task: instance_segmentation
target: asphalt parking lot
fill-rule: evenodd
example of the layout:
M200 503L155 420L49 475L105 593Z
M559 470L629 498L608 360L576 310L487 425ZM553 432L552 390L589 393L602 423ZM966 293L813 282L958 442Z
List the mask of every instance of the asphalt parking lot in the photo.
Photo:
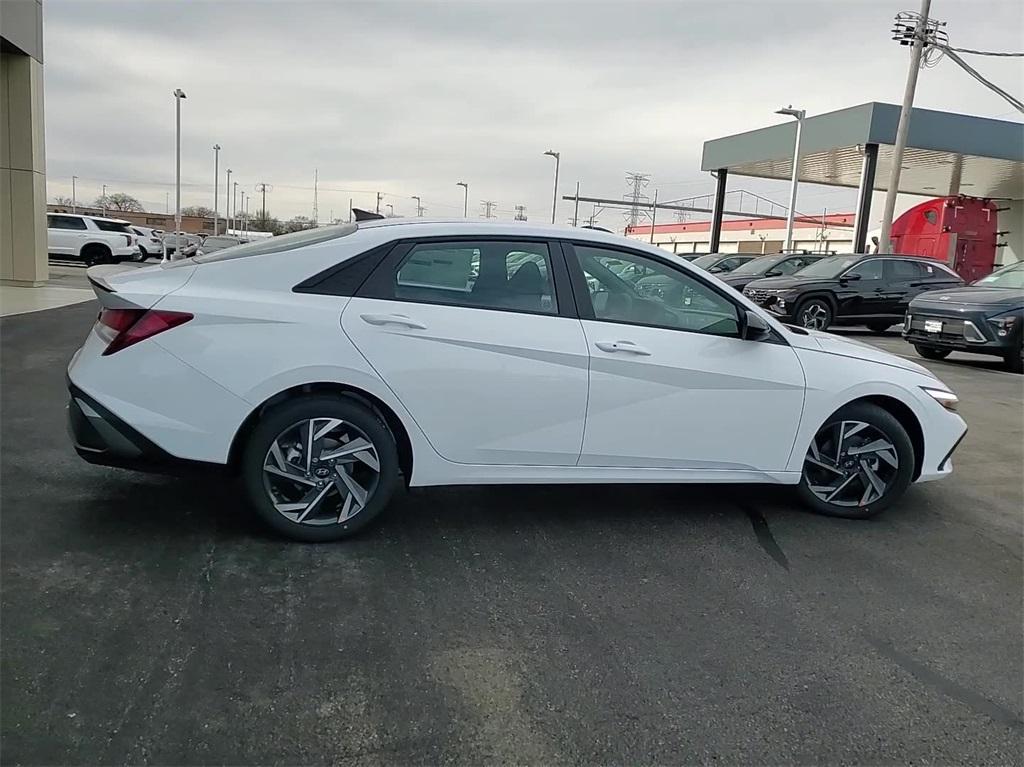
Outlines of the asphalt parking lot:
M553 487L414 490L399 496L379 526L347 544L301 545L274 539L250 516L231 482L152 477L88 466L75 456L64 432L64 367L95 317L91 303L3 319L0 482L2 577L2 760L5 764L418 763L1021 763L1024 710L1022 547L1024 536L1024 378L1000 372L997 360L927 363L958 392L971 430L957 454L952 479L911 488L902 504L875 521L852 522L812 516L795 507L787 491L757 487ZM914 356L894 332L878 345Z

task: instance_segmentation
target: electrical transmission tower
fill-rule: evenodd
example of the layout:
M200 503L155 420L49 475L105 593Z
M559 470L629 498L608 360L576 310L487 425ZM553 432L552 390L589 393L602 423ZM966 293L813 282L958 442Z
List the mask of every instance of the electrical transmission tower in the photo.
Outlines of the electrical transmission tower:
M523 205L515 205L515 220L520 221L527 221L526 207Z
M266 219L266 193L273 190L273 185L264 182L256 184L255 190L262 194L262 218Z
M643 194L643 189L648 185L651 175L633 172L627 172L626 181L630 191L623 197L631 203L630 208L625 217L629 227L636 227L641 219L643 209L649 207L647 195Z
M484 200L479 203L484 206L485 210L483 217L488 219L496 217L495 216L493 211L497 204L495 201Z

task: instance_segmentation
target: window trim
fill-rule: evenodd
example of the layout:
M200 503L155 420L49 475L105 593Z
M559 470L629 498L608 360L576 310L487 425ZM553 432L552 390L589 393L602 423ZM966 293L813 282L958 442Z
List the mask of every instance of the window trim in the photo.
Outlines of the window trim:
M698 272L704 272L699 267L687 268L654 254L608 243L582 240L562 240L561 245L570 276L574 299L579 319L603 323L695 334L709 337L730 339L751 342L774 343L789 346L789 342L773 328L769 336L759 341L748 341L742 337L745 314L749 307L724 292ZM575 245L614 251L639 258L645 258L660 264L697 282L729 303L736 309L739 328L737 335L725 335L678 327L600 318L596 316L583 270L575 251Z
M558 242L549 238L532 236L477 234L467 235L458 235L403 238L392 242L393 248L377 265L355 293L356 297L390 301L399 303L441 306L464 309L524 314L553 318L559 317L578 318L575 301L569 286L569 276L564 257ZM460 242L474 243L491 242L530 243L545 245L548 250L556 309L553 313L508 307L484 306L429 300L412 300L395 296L392 287L399 268L414 247L424 244Z

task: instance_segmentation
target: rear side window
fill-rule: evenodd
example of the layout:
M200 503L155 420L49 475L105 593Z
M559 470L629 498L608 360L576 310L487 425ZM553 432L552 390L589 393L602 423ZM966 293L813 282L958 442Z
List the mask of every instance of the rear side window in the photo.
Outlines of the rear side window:
M91 219L100 230L108 232L114 232L126 234L130 233L128 226L126 224L100 220L96 219Z
M84 220L78 217L54 215L48 216L48 228L68 230L86 230L87 226Z
M392 278L389 291L393 300L452 305L474 308L557 314L557 303L553 288L550 254L546 243L531 242L479 241L459 241L448 243L420 243L415 245L405 257Z
M925 265L914 261L904 260L893 260L889 261L890 275L892 279L905 281L921 279L928 275L925 270Z

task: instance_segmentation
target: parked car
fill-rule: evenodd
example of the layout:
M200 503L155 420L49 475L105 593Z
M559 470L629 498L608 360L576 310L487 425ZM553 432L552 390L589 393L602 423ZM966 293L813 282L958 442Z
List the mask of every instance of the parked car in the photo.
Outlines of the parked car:
M169 257L176 252L176 248L180 245L185 256L193 255L202 245L203 239L200 235L182 232L165 232L163 236L163 242L166 247L166 251Z
M823 514L864 518L896 502L911 482L939 479L951 472L950 455L965 431L954 394L931 373L909 360L842 338L789 327L699 269L652 246L598 231L498 222L387 219L307 230L235 247L160 268L93 267L88 276L104 309L68 370L70 428L79 454L89 462L146 469L207 464L238 475L255 513L281 533L302 540L330 540L354 534L381 513L402 477L409 486L538 483L759 482L794 485L802 501ZM624 260L662 275L674 285L657 299L648 298L606 266Z
M247 241L236 236L218 235L211 235L206 238L196 252L196 256L214 252L237 245L243 244Z
M152 257L159 258L163 258L163 242L161 237L162 231L150 228L132 225L130 229L137 236L140 251L139 256L139 260L144 260Z
M131 231L129 222L111 218L63 213L47 213L48 254L81 259L88 265L100 263L110 263L138 258L140 252L136 237Z
M790 254L785 253L758 257L739 266L727 274L720 276L722 281L741 292L752 280L768 277L783 276L792 274L821 259L825 255L803 254Z
M740 266L753 260L759 257L757 254L708 254L692 260L694 265L707 271L713 274L727 273L731 272Z
M969 286L926 293L911 300L904 324L903 337L912 344L921 356L930 359L943 359L955 350L1002 357L1008 371L1019 373L1024 372L1022 360L1022 339L1024 324L1024 262L1018 262L999 269Z
M915 256L848 254L823 258L792 275L753 280L744 289L744 295L772 312L783 321L816 330L825 330L833 325L864 325L874 332L882 332L902 320L911 299L926 291L962 286L963 281L954 271L934 260Z

